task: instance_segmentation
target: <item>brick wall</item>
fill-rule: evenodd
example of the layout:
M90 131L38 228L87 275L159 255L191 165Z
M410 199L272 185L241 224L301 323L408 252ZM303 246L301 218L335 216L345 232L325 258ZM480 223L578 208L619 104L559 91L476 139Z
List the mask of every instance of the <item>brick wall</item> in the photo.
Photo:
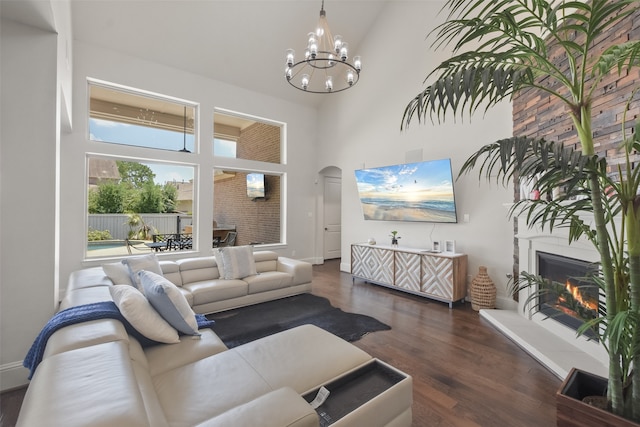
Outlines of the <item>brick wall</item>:
M617 172L617 165L624 162L624 155L619 146L622 139L622 123L624 108L634 87L640 87L640 70L636 69L629 74L624 70L619 76L616 70L604 79L593 92L592 127L596 153L601 156L607 156L611 174ZM572 121L568 115L568 107L557 99L553 99L546 93L529 89L516 94L513 100L513 135L545 138L551 141L560 141L566 146L579 147L579 140ZM627 41L640 39L640 12L628 17L613 27L609 33L595 40L590 51L599 53L611 45ZM640 95L636 94L628 112L626 127L628 134L640 112ZM557 48L551 48L550 54L555 64L564 69L568 68L567 57ZM519 271L518 242L514 237L514 275ZM520 194L519 184L514 182L514 200L519 200ZM633 168L640 160L640 154L636 153L632 156ZM582 44L581 36L574 33L575 41ZM518 233L517 225L514 221L514 236ZM548 77L542 79L543 84Z

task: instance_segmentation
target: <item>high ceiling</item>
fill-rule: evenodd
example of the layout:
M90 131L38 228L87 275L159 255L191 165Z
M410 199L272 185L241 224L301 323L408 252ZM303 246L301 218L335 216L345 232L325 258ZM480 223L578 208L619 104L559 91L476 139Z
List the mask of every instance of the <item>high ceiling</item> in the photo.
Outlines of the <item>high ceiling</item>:
M296 102L315 105L327 96L304 93L288 85L284 77L286 48L292 48L301 53L305 46L307 33L315 29L322 0L169 0L161 1L139 0L71 0L73 38L105 47L255 91ZM358 48L388 0L327 0L324 5L330 27L334 34L340 34L350 44L351 56L359 53ZM40 9L50 13L50 7L33 7L49 1L37 0L20 0L22 4L31 4L33 9ZM363 56L363 79L366 75L367 57Z

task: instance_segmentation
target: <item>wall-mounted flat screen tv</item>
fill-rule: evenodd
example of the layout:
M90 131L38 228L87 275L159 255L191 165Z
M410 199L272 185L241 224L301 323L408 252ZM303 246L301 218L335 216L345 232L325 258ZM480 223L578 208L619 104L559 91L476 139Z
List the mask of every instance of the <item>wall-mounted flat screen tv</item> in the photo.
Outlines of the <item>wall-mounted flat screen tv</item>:
M250 173L246 175L247 191L247 196L252 199L265 198L266 194L265 182L265 178L264 174L260 173Z
M355 172L359 195L365 220L432 222L453 223L457 222L452 170L450 159L436 160L357 170Z

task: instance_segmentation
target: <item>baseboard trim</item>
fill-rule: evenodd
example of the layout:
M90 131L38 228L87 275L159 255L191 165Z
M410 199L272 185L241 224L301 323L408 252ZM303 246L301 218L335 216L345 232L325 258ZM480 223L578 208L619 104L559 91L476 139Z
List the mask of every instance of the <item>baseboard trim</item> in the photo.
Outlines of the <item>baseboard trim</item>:
M6 364L0 365L0 391L5 391L28 385L28 375L29 373L27 369L22 366L22 361L19 361Z

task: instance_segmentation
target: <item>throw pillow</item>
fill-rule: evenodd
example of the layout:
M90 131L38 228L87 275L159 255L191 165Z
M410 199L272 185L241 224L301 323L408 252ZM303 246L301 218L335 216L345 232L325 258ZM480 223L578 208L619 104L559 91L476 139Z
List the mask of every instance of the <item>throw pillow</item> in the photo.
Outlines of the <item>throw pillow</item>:
M178 343L179 339L177 331L162 318L154 309L142 293L134 287L129 285L115 285L109 287L112 298L123 316L139 333L151 340L162 343Z
M257 274L252 248L249 246L239 246L235 247L229 247L221 248L220 251L223 267L224 279L238 279Z
M221 249L215 249L214 254L220 278L224 278L223 260L222 257Z
M132 284L140 290L142 290L139 277L138 272L142 270L150 271L160 275L163 274L158 260L155 254L146 255L126 258L122 260L122 263L126 265L128 268Z
M143 270L138 273L146 297L155 310L173 327L184 334L189 335L200 335L195 315L186 298L175 285L161 275Z
M102 267L105 273L113 283L115 285L121 284L132 285L131 279L128 267L121 262L115 262L111 263L103 264Z

